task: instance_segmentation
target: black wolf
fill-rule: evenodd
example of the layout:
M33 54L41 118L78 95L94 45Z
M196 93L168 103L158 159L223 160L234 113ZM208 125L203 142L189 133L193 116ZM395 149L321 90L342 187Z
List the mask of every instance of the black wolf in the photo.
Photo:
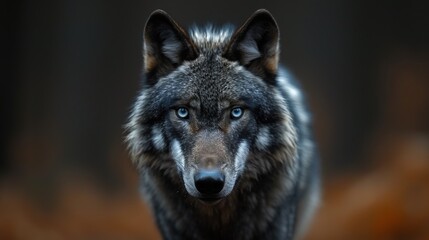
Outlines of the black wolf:
M318 198L319 188L318 159L310 130L310 118L305 108L301 91L285 70L279 67L279 29L272 15L267 10L258 10L240 27L235 31L230 27L217 28L210 26L203 28L194 28L186 33L165 11L157 10L149 17L144 30L144 80L127 125L127 141L132 159L140 174L142 193L152 209L164 239L294 239L307 223L315 208Z

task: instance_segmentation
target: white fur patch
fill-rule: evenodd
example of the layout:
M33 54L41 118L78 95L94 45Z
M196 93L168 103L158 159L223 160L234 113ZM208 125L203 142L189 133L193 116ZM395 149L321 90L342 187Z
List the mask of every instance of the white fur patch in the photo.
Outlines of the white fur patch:
M247 158L249 151L249 147L247 142L245 141L244 141L240 143L234 160L234 164L236 171L237 172L239 173L243 171L245 166L246 160L247 162Z
M124 128L128 131L128 135L126 137L126 141L128 144L128 149L131 154L133 163L137 165L138 167L142 164L139 157L141 153L144 140L141 135L142 127L139 122L140 115L142 114L141 111L146 100L147 95L146 91L142 91L134 105L132 113L130 116L129 121Z
M176 163L180 171L184 171L185 165L185 158L179 142L178 140L174 139L172 142L171 148L171 152L172 156Z
M141 152L142 145L142 141L140 137L141 127L132 123L130 125L129 123L129 128L133 130L129 132L129 133L126 138L126 142L128 143L128 150L129 150L132 157L132 162L138 166L140 166L139 158L138 157Z
M163 54L169 58L169 59L175 63L179 63L181 60L179 55L182 49L182 43L173 36L169 36L169 37L165 39L162 46L162 50Z
M287 154L288 154L291 161L293 162L295 161L297 138L297 134L296 130L294 126L293 120L289 111L286 100L283 97L280 92L276 91L274 91L274 96L278 104L280 112L284 119L283 120L283 125L284 129L279 130L282 131L281 140L284 143L289 147Z
M227 43L231 35L232 35L233 29L230 27L215 28L212 24L202 28L195 27L191 28L190 33L191 38L193 39L195 43L203 49L207 50L216 48L222 46Z
M303 98L303 97L299 89L290 83L288 80L289 77L287 72L283 69L279 71L279 75L277 79L277 81L281 84L279 84L284 92L286 92L293 102L293 104L295 104L297 112L297 116L300 120L301 122L305 123L309 123L310 119L310 118L303 105L302 106Z
M152 133L152 142L156 149L161 151L165 149L166 145L163 134L162 133L160 129L156 127L155 126L152 130L151 135Z
M259 130L256 140L256 145L259 150L263 150L270 145L271 141L271 139L269 129L268 127L264 127Z
M297 100L301 98L300 93L298 89L290 85L285 86L287 87L287 91L288 91L291 97Z

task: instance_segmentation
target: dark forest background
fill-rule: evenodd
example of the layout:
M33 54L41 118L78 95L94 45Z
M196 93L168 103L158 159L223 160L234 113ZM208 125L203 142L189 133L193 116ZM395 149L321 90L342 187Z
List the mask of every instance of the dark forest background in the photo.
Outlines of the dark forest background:
M311 239L428 239L429 199L429 5L423 1L344 1L338 0L316 1L195 1L103 1L64 0L60 1L17 1L1 7L3 69L0 94L2 145L0 164L0 239L146 239L159 238L147 209L139 199L136 173L130 165L124 143L123 126L139 87L142 64L142 32L146 19L153 10L160 8L166 11L182 26L231 23L238 26L257 9L266 8L275 16L281 31L281 61L302 84L313 113L314 127L322 158L324 185L324 201L307 237Z

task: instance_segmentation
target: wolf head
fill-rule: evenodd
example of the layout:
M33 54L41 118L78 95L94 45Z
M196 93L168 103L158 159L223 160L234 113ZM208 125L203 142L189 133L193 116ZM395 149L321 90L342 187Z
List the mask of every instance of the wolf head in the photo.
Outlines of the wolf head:
M165 12L157 9L148 19L144 32L144 85L135 104L127 127L128 133L127 140L134 163L139 167L149 167L181 184L189 195L206 201L210 201L226 197L236 188L240 178L252 178L257 179L260 174L265 174L271 169L293 161L296 148L296 135L287 105L287 100L277 89L277 79L279 48L279 32L276 22L267 10L258 10L239 28L234 32L231 28L216 29L212 27L201 29L194 29L187 33Z

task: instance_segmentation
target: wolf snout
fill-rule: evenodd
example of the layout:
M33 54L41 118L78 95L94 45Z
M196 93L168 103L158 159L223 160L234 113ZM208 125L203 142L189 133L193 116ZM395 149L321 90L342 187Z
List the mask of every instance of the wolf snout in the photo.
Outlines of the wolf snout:
M210 169L204 169L196 172L194 176L194 180L196 189L202 194L207 195L212 195L217 194L221 192L224 186L225 180L225 176L222 172L221 170Z

